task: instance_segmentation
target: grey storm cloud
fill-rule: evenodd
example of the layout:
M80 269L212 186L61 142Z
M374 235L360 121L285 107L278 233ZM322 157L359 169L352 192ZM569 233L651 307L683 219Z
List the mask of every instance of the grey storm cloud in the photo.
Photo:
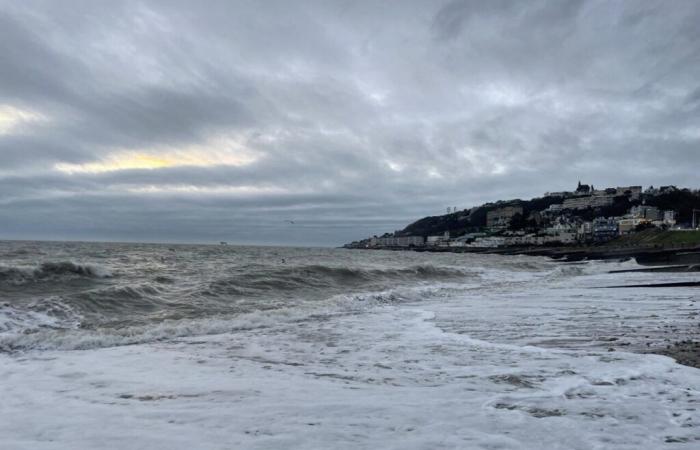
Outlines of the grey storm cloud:
M331 245L399 228L424 215L439 214L447 206L469 207L492 200L538 196L544 191L566 189L580 179L598 186L668 184L696 187L700 147L700 5L694 1L405 1L399 2L297 1L0 1L0 238L95 239Z

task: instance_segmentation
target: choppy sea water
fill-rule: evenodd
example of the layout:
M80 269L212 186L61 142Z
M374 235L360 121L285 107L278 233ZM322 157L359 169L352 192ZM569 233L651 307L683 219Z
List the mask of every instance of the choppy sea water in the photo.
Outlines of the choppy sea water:
M19 449L146 448L150 449L313 448L655 449L660 448L697 448L700 443L700 371L646 351L698 333L697 288L598 289L602 286L693 279L693 273L607 273L611 270L636 267L633 262L562 264L542 258L484 255L220 246L70 243L0 242L0 448Z

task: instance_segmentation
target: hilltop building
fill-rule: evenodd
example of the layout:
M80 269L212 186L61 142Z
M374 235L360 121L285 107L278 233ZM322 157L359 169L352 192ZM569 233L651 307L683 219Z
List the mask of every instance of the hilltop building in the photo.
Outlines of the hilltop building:
M579 181L574 191L550 192L544 194L547 199L537 198L529 201L513 200L492 202L460 212L460 217L424 218L403 230L346 244L347 248L407 249L445 251L452 247L462 247L464 252L471 248L516 247L572 245L578 242L587 244L610 241L620 235L655 227L661 229L682 229L688 219L690 204L696 209L700 204L700 191L681 190L673 186L651 187L644 192L641 186L622 186L599 189ZM675 195L660 199L654 197L670 193ZM679 213L683 222L679 228L676 222ZM678 207L678 212L664 209ZM693 209L694 225L697 210ZM450 208L453 215L456 208ZM613 214L617 217L604 217Z
M585 195L587 196L575 197L566 199L563 203L563 209L582 209L608 206L613 204L614 200L614 196L610 195L603 195L599 196L591 195Z
M648 195L655 196L663 194L675 192L680 190L676 187L677 186L672 185L668 186L662 186L658 188L653 188L655 187L651 186L646 190L643 192Z
M559 191L555 192L545 192L543 196L544 197L557 197L566 198L573 195L573 193L572 192L564 191Z
M574 193L576 195L589 195L594 191L593 187L586 184L582 184L580 180L579 180L577 188Z
M634 201L642 197L642 186L632 186L608 188L597 190L591 185L583 184L579 181L575 191L571 192L566 191L560 192L545 192L544 197L558 197L563 198L562 204L552 204L545 212L546 214L555 215L560 211L565 209L576 210L609 206L615 203L615 197L621 197L625 196Z
M583 184L579 181L576 190L573 192L566 191L554 192L546 192L543 197L560 197L565 199L570 199L579 197L602 198L610 198L626 196L633 200L638 200L642 194L642 186L631 186L608 188L597 190L591 185ZM609 200L593 200L592 203L604 203ZM571 209L580 209L575 206ZM579 203L573 203L574 206ZM587 203L583 201L581 204Z

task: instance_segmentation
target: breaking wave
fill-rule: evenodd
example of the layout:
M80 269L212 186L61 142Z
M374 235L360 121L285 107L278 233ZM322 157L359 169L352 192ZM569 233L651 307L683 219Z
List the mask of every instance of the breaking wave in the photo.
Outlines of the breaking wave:
M376 286L389 282L414 282L464 279L473 275L469 271L450 267L438 267L430 265L419 265L396 269L347 267L339 267L319 265L305 265L276 268L271 270L259 270L225 277L211 282L208 293L217 294L223 293L243 295L258 291L290 291L314 288L350 288L370 285Z
M465 258L452 255L433 255L369 253L348 253L330 249L224 248L209 246L190 246L168 247L158 245L70 243L0 243L4 255L0 269L0 352L53 349L80 349L141 343L188 336L215 334L249 328L265 327L337 314L352 314L399 304L464 294L465 289L482 289L485 281L507 279L511 281L525 280L541 268L522 267L527 261L514 261L515 268L503 268L495 258Z
M385 279L417 279L424 280L444 278L464 277L468 272L460 269L448 267L438 267L431 265L418 265L401 268L376 268L342 267L319 265L303 265L299 266L280 267L272 270L251 273L253 280L259 275L272 279L278 278L282 279L295 278L300 278L310 282L317 281L328 281L329 279L346 282L361 281L369 281Z
M87 278L104 278L111 277L112 273L108 270L100 266L91 264L80 264L69 261L50 262L48 261L34 267L0 266L0 284L19 286L38 282L59 281L64 279Z
M24 311L15 309L6 304L0 306L0 352L14 352L32 350L77 350L138 344L180 338L211 335L290 324L327 316L359 313L375 307L415 301L448 295L455 287L452 283L433 285L424 287L400 288L381 291L334 295L321 302L309 302L277 308L273 310L260 309L236 314L217 314L207 317L162 320L150 323L136 324L120 327L84 327L78 314L68 307L53 303L42 311ZM60 311L59 317L51 312Z

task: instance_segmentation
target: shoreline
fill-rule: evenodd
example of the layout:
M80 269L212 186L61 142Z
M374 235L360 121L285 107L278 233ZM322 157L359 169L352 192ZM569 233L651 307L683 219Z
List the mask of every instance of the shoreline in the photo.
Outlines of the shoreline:
M679 364L700 369L700 340L696 339L687 339L685 340L677 341L669 345L664 349L659 349L650 353L671 357Z
M700 245L682 245L626 246L563 246L513 247L393 247L352 248L348 249L366 250L407 251L437 253L464 253L510 255L541 256L564 262L573 262L589 260L621 260L635 258L640 265L663 266L676 266L676 268L689 268L699 266L696 270L700 271Z
M438 253L465 253L511 255L544 256L562 263L573 263L591 260L622 260L634 258L641 265L654 265L645 268L608 271L612 274L633 273L689 273L700 272L700 246L694 245L684 246L661 246L651 247L645 246L623 247L591 247L573 246L569 247L509 248L398 248L373 248L364 250L410 251ZM671 357L679 364L700 369L700 320L696 326L683 330L683 338L679 337L674 340L670 338L665 340L665 344L658 342L647 342L648 349L640 348L635 350L627 348L625 343L621 341L616 345L611 343L608 351L624 350L639 353L656 354ZM700 287L700 280L694 281L603 286L599 287L604 289L649 288ZM671 327L667 332L679 335L679 330ZM696 318L698 313L692 313Z

